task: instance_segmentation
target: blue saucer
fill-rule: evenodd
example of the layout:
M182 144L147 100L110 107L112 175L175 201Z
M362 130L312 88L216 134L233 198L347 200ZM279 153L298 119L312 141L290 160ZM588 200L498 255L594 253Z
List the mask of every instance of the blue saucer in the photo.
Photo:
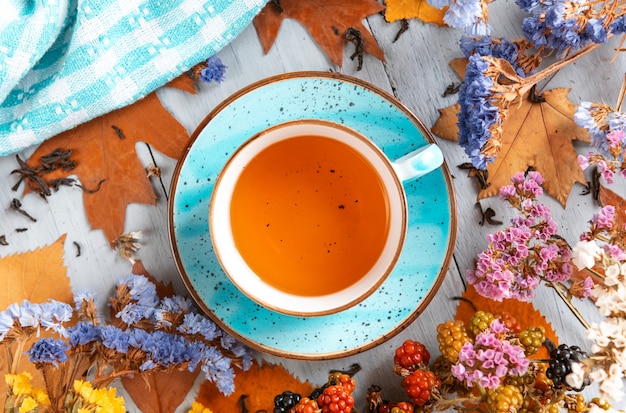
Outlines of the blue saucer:
M213 110L195 131L188 147L179 160L174 173L168 214L171 244L177 267L187 288L199 306L225 330L249 346L271 354L298 359L330 359L354 354L379 344L401 331L421 313L435 295L447 271L452 255L456 234L456 206L450 175L446 165L416 181L405 183L409 212L409 218L406 242L396 267L379 289L359 305L333 315L305 318L283 315L259 306L244 295L231 283L219 264L213 250L208 227L208 210L214 183L223 165L236 148L251 136L272 125L290 120L305 118L323 119L344 124L371 138L392 160L435 140L416 117L394 97L372 85L358 79L334 73L318 72L299 72L272 77L251 85L233 95Z

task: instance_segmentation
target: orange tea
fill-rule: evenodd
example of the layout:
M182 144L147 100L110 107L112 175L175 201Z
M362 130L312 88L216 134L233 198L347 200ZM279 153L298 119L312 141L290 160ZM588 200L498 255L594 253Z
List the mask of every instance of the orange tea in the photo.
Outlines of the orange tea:
M387 193L377 172L367 159L346 144L333 139L319 136L298 136L274 143L255 155L246 166L235 184L230 206L231 224L235 245L248 266L267 283L282 291L305 296L314 296L332 293L353 285L372 268L383 251L389 230L389 203Z

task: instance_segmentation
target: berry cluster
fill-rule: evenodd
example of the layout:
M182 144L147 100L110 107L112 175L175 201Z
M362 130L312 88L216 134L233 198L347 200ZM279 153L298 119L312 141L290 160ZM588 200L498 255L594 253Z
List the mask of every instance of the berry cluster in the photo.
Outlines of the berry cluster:
M567 393L572 390L579 391L589 383L589 378L574 377L581 374L587 354L578 347L563 344L557 347L546 336L545 327L533 326L522 329L518 320L509 313L496 314L477 310L468 321L446 321L437 327L437 338L441 353L430 366L431 356L426 346L418 341L408 339L395 349L393 356L394 365L393 372L400 377L406 399L401 401L384 400L381 387L373 384L367 392L368 413L430 413L452 409L462 413L474 413L484 411L491 413L558 413L564 410L570 413L584 413L596 408L610 409L602 399L594 399L587 403L582 395ZM349 374L345 372L331 372L326 383L306 397L288 391L276 396L273 413L353 413L355 404L353 396L356 386L354 371ZM550 361L537 358L531 362L528 356L535 354L544 346L550 351Z
M555 387L564 387L578 391L590 384L589 378L585 377L579 387L572 387L567 381L567 376L573 373L573 363L581 363L584 359L588 358L588 354L576 346L570 346L563 344L555 348L550 351L550 357L549 366L546 371L546 376L551 379Z
M356 382L350 374L339 372L334 372L329 375L328 381L322 386L316 389L307 397L303 397L299 394L286 391L274 397L274 408L273 413L351 413L355 403L352 394L356 387Z

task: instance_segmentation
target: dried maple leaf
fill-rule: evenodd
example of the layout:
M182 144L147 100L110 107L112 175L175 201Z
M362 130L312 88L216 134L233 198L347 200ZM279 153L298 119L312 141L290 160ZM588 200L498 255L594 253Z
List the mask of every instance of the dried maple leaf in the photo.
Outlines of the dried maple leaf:
M245 411L254 412L263 411L270 412L274 410L274 397L287 390L300 394L304 397L309 395L313 391L313 387L308 381L302 382L297 379L281 365L275 365L263 361L262 365L254 364L247 372L238 372L235 378L235 392L229 396L222 395L212 383L205 382L201 387L196 401L200 403L214 412L240 412ZM243 396L246 409L242 409L240 400Z
M15 302L19 303L26 299L34 303L42 303L52 299L73 305L73 295L69 279L66 274L66 269L63 258L66 235L62 235L51 245L36 250L0 258L0 274L2 274L3 285L0 289L0 312ZM22 355L17 372L28 371L33 375L33 386L43 387L41 376L33 364L28 362L28 357ZM0 360L0 377L4 377L8 370L5 364L6 360L4 352ZM25 349L29 349L33 341L26 343ZM0 401L4 407L5 391ZM41 334L44 338L47 334L44 329Z
M127 392L142 412L164 413L174 412L183 401L190 390L200 370L196 369L193 373L185 370L173 370L166 372L159 371L142 373L134 376L122 376L122 383ZM137 260L133 265L132 274L143 275L156 285L157 295L161 298L170 297L175 294L173 286L158 281L148 273L141 261ZM113 315L111 324L115 325L116 319Z
M497 155L494 163L489 164L487 168L490 186L479 192L478 199L496 195L501 187L510 184L510 179L515 173L526 170L530 167L541 173L545 180L543 186L546 192L556 199L565 207L573 183L586 183L582 170L578 165L576 152L572 144L573 140L589 142L586 130L577 126L573 119L576 106L566 97L570 90L566 88L557 88L542 93L540 101L533 101L527 93L520 102L511 104L502 123L502 146ZM452 121L458 111L458 106L440 109L441 116L431 130L441 138L457 140L458 128Z
M271 2L267 4L255 18L253 22L265 54L268 53L278 34L283 18L293 18L302 24L333 63L341 67L343 59L344 46L347 41L346 32L349 28L358 30L363 38L364 51L384 62L384 52L379 46L375 39L362 23L363 19L384 9L384 5L374 0L343 0L339 2L335 0L280 0L280 10Z
M93 229L102 229L110 243L124 231L125 213L128 203L156 204L157 198L145 170L136 155L135 146L138 141L148 143L167 157L178 158L188 143L189 137L186 130L161 104L155 91L138 102L95 119L45 141L26 162L33 166L41 156L46 155L58 148L73 151L72 158L78 166L70 172L59 169L45 176L49 180L76 174L85 190L83 197L87 217ZM189 80L183 80L183 85L188 84Z
M439 9L432 6L425 0L387 0L386 2L385 19L389 22L398 21L396 20L416 18L427 23L432 23L441 26L445 26L443 19L445 13L445 9Z
M475 311L484 311L496 315L507 313L515 318L519 323L521 328L524 329L534 326L538 327L540 326L544 327L546 337L558 346L558 338L552 326L538 310L529 302L522 302L512 299L505 299L500 302L486 298L477 293L474 287L470 285L464 293L457 307L455 319L468 324ZM544 345L532 358L543 359L549 359L549 353Z

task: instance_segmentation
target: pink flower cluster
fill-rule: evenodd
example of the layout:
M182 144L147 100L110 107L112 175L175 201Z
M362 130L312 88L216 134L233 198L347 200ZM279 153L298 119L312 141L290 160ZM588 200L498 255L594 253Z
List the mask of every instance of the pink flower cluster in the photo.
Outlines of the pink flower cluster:
M505 334L508 330L500 320L494 320L488 329L478 334L473 343L469 342L465 343L461 349L458 361L451 369L452 375L469 387L476 385L486 388L497 388L504 377L512 375L520 376L526 373L529 363L522 348L505 339Z
M551 216L549 207L537 202L537 197L543 194L541 186L543 179L539 173L532 171L526 176L522 173L515 174L512 178L513 185L501 187L500 199L508 202L521 213L511 220L511 226L487 236L489 247L478 255L474 270L468 270L467 275L469 283L473 284L479 294L497 301L510 298L522 301L527 301L534 297L534 291L542 280L554 283L568 281L573 271L571 263L571 253L567 242L556 236L558 228Z

